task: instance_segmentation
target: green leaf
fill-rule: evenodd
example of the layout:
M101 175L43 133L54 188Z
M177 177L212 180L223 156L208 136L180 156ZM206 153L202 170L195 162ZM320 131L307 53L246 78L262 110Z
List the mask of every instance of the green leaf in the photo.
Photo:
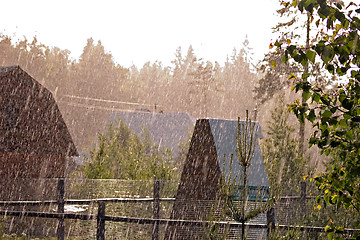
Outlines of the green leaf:
M303 91L302 96L302 97L305 101L309 99L311 97L311 93L308 91Z
M315 60L316 52L311 50L308 50L306 53L307 58L313 63L315 62Z
M339 122L339 126L345 128L347 127L347 120L345 119L341 119Z
M330 104L329 99L327 98L329 98L327 94L325 94L321 96L320 99L323 104L328 105Z
M320 41L317 45L316 43L315 50L320 56L323 51L325 47L325 45L324 41Z
M327 63L333 59L334 55L334 48L328 45L329 46L325 46L321 54L321 57L324 62Z
M282 43L278 41L277 41L273 44L277 47L281 47Z
M296 48L296 46L295 45L291 45L287 47L287 51L292 55L294 51Z
M343 118L347 120L350 119L351 119L352 116L348 114L344 113L346 114L343 114Z
M307 2L305 0L301 0L298 5L298 9L302 12L303 12L305 2Z
M334 15L340 22L344 22L343 21L345 18L344 14L342 12L338 11L337 10L334 14Z
M302 79L307 79L310 75L310 73L306 73L302 74Z
M307 117L307 118L310 122L314 122L315 118L316 118L315 111L314 109L311 109Z
M284 55L282 59L282 62L285 63L288 61L288 51L286 50Z
M337 226L335 230L336 233L340 233L344 232L344 227L342 226Z
M312 13L313 11L314 5L316 4L312 3L309 3L311 4L307 5L305 9L309 12Z
M358 76L359 73L357 71L353 70L351 72L351 77L355 78L357 74Z
M341 104L345 109L350 110L353 106L353 102L349 100L346 98L342 101L341 100Z
M343 89L339 89L339 101L341 102L345 99L346 99L345 91Z
M277 62L273 61L270 63L272 64L272 68L276 68L276 63Z
M326 5L324 7L320 7L320 9L318 10L320 14L321 14L326 17L329 16L330 12L330 8Z
M347 68L343 67L339 67L336 69L336 73L340 76L342 76L346 74L347 70Z
M353 138L354 132L351 130L347 131L346 131L345 135L347 136L345 137L351 140L354 138L354 136Z
M334 28L333 27L333 20L329 18L327 20L327 25L326 25L328 29Z
M328 155L332 152L331 151L330 149L326 149L324 152L325 155L328 156L330 156Z
M333 113L331 111L327 110L325 110L322 114L322 118L326 118L326 119L331 117Z
M335 69L333 65L332 64L328 64L327 63L326 68L331 74L334 74L335 73Z
M296 77L292 72L288 78L288 80L295 79L296 79Z
M312 100L316 102L317 103L319 103L320 99L320 94L316 92L315 92L312 97Z

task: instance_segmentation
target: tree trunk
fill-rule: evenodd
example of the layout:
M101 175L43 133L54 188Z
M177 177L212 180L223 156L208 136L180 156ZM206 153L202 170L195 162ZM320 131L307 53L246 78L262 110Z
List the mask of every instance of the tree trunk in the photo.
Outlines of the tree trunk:
M242 221L242 240L245 240L245 215L247 199L248 192L247 185L247 165L243 165L244 182L243 187L242 212L242 217L241 215Z
M305 120L303 124L302 122L300 125L299 134L300 143L299 141L299 150L301 154L302 154L304 150L305 140ZM306 51L309 50L310 46L310 15L311 14L307 13L307 19L306 28L307 26L306 33ZM307 62L304 68L304 72L305 74L309 72L309 67ZM301 102L302 106L305 102L305 100L303 97Z

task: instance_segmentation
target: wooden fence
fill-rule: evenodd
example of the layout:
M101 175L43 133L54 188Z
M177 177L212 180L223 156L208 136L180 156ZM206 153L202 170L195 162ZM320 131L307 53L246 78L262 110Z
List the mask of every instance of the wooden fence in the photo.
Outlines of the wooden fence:
M97 227L96 240L105 240L105 229L106 221L142 224L153 224L152 240L159 240L159 224L170 225L182 225L201 226L206 227L210 225L216 224L222 227L241 227L242 223L222 221L194 221L186 220L164 219L160 219L160 202L167 202L175 201L175 198L160 198L160 185L159 181L154 181L153 198L138 198L134 199L130 198L111 198L72 200L68 200L64 199L64 179L59 179L57 187L58 196L56 201L0 201L0 206L6 207L15 206L32 206L57 205L57 213L28 211L16 211L0 210L0 215L9 216L47 218L58 219L57 236L58 240L62 240L65 238L64 219L93 220L97 220ZM131 203L149 202L153 202L153 218L141 218L114 216L106 216L106 203ZM65 204L90 204L92 203L97 203L97 214L83 214L65 213L64 208ZM255 224L245 223L246 227L251 228L269 229L269 230L275 227L275 214L273 208L266 213L267 219L267 224ZM315 232L325 232L324 227L281 225L277 224L276 227L280 229L296 229L300 231ZM360 229L344 229L343 233L348 234L352 234L360 231ZM306 200L307 197L302 193L300 197L289 197Z

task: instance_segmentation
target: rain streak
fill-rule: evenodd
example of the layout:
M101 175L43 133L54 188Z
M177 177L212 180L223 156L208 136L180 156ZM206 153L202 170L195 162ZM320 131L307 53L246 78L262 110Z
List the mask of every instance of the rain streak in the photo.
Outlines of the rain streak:
M0 239L10 240L41 239L99 239L167 239L359 239L360 233L360 174L359 130L360 126L359 85L360 77L359 4L340 1L279 1L278 13L282 21L272 29L278 38L269 43L269 49L262 60L255 63L252 58L254 47L247 37L239 47L230 52L224 62L205 60L192 45L176 48L170 65L164 65L161 61L147 62L142 66L124 67L115 62L110 50L99 40L88 39L79 58L70 58L70 51L48 46L38 41L37 37L17 39L0 32Z

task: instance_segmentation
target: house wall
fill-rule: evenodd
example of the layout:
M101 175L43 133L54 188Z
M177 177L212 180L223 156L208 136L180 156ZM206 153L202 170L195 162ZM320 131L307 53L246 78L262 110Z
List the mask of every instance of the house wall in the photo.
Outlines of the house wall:
M4 152L0 152L0 178L57 178L64 177L65 169L65 156L63 155L44 154L30 153Z
M30 179L39 179L64 177L67 164L68 156L72 156L77 155L77 151L56 103L51 93L18 66L13 66L9 67L0 67L0 186L1 200L12 199L19 199L28 198L29 196L41 198L47 190L45 189L44 184L36 183ZM27 184L32 181L34 184Z
M190 144L189 151L184 166L179 186L171 215L171 219L198 220L209 220L209 216L213 207L217 195L219 191L219 182L221 175L220 169L218 165L217 155L214 141L211 132L210 126L208 120L199 120L196 124L192 139ZM205 236L204 227L184 226L168 226L165 235L165 239L203 239Z
M197 121L185 163L184 165L180 183L176 196L177 199L210 200L214 200L218 191L219 181L221 177L220 169L218 163L217 154L213 137L212 136L210 126L208 120L201 120Z
M69 145L72 141L57 105L50 92L34 81L30 76L22 74L13 78L0 79L2 84L0 88L0 149L8 152L12 151L19 152L30 152L59 154L74 153L74 147Z
M64 155L39 154L33 153L28 154L12 152L0 152L0 200L43 200L56 199L56 184L47 180L47 178L57 178L64 177L65 171L66 159Z

